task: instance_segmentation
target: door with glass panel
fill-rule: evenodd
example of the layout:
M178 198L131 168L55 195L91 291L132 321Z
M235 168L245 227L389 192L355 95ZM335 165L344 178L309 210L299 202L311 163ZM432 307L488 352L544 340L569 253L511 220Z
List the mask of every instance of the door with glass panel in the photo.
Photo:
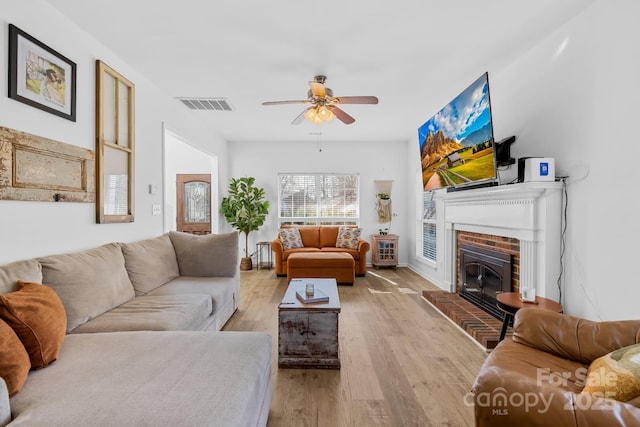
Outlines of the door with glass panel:
M177 203L176 205L177 215L177 230L194 234L211 234L211 174L176 174Z

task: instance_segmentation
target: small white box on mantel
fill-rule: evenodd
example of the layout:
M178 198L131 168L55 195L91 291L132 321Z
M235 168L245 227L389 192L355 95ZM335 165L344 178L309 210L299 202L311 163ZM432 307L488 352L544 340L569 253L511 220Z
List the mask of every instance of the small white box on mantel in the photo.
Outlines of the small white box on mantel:
M538 182L555 181L555 159L544 157L536 158L532 157L525 160L524 175L524 182Z

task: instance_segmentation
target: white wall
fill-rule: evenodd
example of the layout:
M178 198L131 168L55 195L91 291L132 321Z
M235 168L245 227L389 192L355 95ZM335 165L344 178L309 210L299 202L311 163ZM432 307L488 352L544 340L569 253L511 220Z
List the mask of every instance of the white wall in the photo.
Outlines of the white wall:
M48 4L35 0L22 0L18 2L3 2L0 20L0 54L4 79L0 77L0 125L85 148L95 149L95 60L101 59L133 82L136 89L136 109L135 222L128 224L95 224L95 205L91 203L71 203L0 201L0 264L25 258L84 249L112 241L132 241L157 235L163 232L162 216L152 216L152 204L162 204L162 153L163 123L167 123L175 132L219 157L221 164L220 173L226 181L227 144L202 122L194 120L187 109L177 101L169 97L118 57L78 28ZM77 63L77 122L72 122L42 111L8 98L6 71L8 67L8 23L13 24ZM149 194L148 188L151 183L160 189L156 195Z
M235 142L230 144L230 175L234 177L251 176L256 177L256 185L265 188L270 205L269 214L265 225L258 231L250 234L249 251L255 250L255 241L271 241L277 236L278 226L277 200L278 196L277 173L358 173L360 177L360 225L363 229L363 237L370 241L370 235L377 232L383 226L377 222L377 215L375 207L376 195L374 180L393 180L392 203L395 216L391 224L391 232L400 235L399 264L406 265L408 261L408 253L404 237L406 233L407 204L406 163L406 146L403 142L391 141L386 143L376 142L321 143L322 151L319 151L317 142L274 143L239 143ZM328 126L340 126L344 124L331 122Z
M633 0L599 1L553 33L547 35L536 45L504 68L489 69L495 134L497 138L515 134L518 138L512 146L512 157L539 156L556 157L556 175L569 175L568 196L569 203L563 303L566 313L593 319L613 320L639 317L640 286L636 285L637 269L637 242L640 238L640 227L637 219L639 207L636 160L640 158L640 151L636 128L638 108L636 99L640 93L640 56L636 54L640 30L635 21L640 14L640 3ZM411 265L426 276L440 277L441 271L427 267L412 258ZM514 167L501 175L503 183L512 180L516 174ZM412 179L418 162L409 156L409 175ZM415 206L416 198L409 198L410 206ZM409 141L408 146L413 147L416 141Z

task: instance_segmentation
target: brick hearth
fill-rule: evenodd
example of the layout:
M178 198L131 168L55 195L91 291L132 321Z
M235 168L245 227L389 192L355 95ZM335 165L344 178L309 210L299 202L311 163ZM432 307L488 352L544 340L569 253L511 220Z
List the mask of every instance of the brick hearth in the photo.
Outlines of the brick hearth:
M422 294L424 298L466 332L486 349L493 349L498 343L502 322L468 301L462 298L456 293L452 293L438 290L434 291L425 290ZM512 334L511 329L507 330L507 339Z

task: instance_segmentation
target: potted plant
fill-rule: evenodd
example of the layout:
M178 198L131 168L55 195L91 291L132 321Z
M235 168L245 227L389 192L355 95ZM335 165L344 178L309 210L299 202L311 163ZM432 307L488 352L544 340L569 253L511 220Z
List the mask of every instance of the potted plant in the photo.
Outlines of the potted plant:
M257 230L264 224L266 217L268 213L269 203L265 198L265 191L261 188L254 187L255 178L251 177L244 177L240 178L231 178L229 186L229 193L228 197L224 197L221 204L221 211L229 224L239 231L245 233L245 241L244 256L241 261L240 270L252 270L252 265L251 256L248 251L248 237L250 232Z

